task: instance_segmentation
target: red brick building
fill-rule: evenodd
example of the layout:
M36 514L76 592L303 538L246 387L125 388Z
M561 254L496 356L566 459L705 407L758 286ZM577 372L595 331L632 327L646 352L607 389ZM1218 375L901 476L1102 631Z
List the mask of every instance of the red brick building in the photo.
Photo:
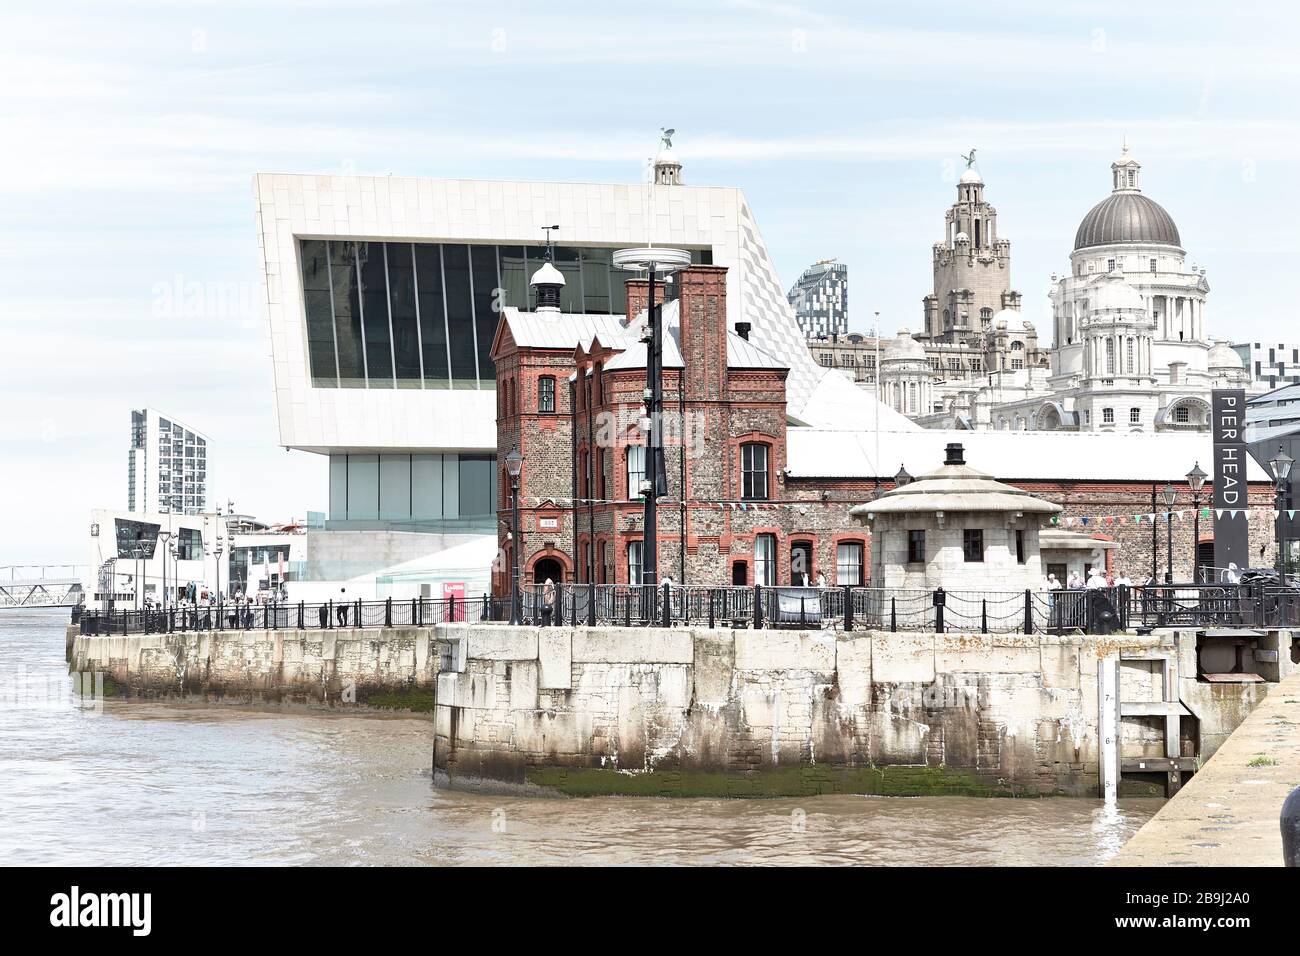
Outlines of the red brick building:
M868 530L850 519L847 511L894 483L870 472L896 473L891 457L941 461L945 432L886 434L874 467L853 451L862 444L862 432L836 433L790 425L786 409L785 366L728 326L724 266L694 265L674 276L673 297L663 303L664 461L668 490L658 504L658 572L686 584L789 584L823 575L831 585L866 583L870 552ZM503 464L505 454L517 447L524 458L520 487L521 567L524 582L635 582L644 558L642 482L646 455L643 397L647 345L641 341L648 290L645 279L627 283L628 316L560 314L557 291L540 282L538 311L503 310L492 349L496 375L501 559L492 579L496 594L509 593L511 484ZM1177 477L1164 472L1193 462L1149 460L1099 468L1101 457L1123 455L1128 436L1068 436L1086 460L1082 466L1042 450L1056 446L1041 437L1014 457L1000 452L1007 436L965 433L971 465L1064 506L1071 530L1122 543L1108 560L1135 580L1147 580L1154 546L1158 571L1165 569L1167 541L1164 523L1152 532L1150 491ZM1179 484L1173 553L1176 578L1191 578L1193 523L1189 491ZM1251 486L1251 539L1261 565L1271 562L1270 488L1265 481ZM1209 437L1202 436L1205 447L1161 445L1171 458L1187 452L1210 461ZM1201 543L1213 540L1213 521L1201 519ZM791 432L800 433L797 460L791 463ZM544 266L538 277L564 282L557 272ZM1046 458L1025 471L1022 460Z

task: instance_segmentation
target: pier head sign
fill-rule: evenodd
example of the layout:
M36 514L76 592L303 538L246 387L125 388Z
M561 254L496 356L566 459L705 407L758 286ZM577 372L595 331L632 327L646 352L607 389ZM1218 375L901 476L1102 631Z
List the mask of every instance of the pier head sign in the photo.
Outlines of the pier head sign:
M1223 570L1232 562L1241 570L1249 566L1248 515L1247 452L1244 438L1246 401L1244 389L1215 389L1212 393L1212 426L1214 445L1213 481L1214 547L1214 565L1219 570L1215 577L1221 579Z

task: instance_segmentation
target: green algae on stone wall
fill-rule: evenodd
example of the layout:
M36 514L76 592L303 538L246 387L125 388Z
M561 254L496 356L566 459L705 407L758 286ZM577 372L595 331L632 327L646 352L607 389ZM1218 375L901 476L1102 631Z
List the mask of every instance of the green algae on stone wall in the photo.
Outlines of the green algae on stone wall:
M526 782L570 796L613 796L749 798L768 798L842 794L905 796L1039 796L1039 792L1015 791L993 779L986 780L974 773L947 766L901 765L842 767L823 765L799 765L738 772L686 769L629 772L605 768L531 767L526 770Z

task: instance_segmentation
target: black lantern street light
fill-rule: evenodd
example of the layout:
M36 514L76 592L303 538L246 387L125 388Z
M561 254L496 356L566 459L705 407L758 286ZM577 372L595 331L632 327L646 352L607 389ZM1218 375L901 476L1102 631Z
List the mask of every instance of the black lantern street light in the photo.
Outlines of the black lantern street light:
M158 539L161 544L160 554L162 561L162 568L161 585L162 589L161 600L161 609L165 617L167 610L167 599L168 595L167 588L167 561L169 540L172 536L171 530L159 532Z
M1284 518L1284 512L1290 474L1295 460L1284 451L1283 447L1279 445L1278 451L1269 461L1275 482L1275 509L1277 513L1275 529L1278 557L1278 568L1282 583L1286 584L1286 575L1288 567Z
M895 483L895 487L903 487L911 482L913 478L906 470L904 465L900 464L900 468L894 477Z
M1167 506L1166 516L1167 532L1167 565L1165 577L1165 584L1173 583L1172 556L1172 508L1176 500L1177 491L1172 484L1167 484L1162 492L1162 496Z
M646 344L646 381L641 428L645 435L645 477L649 487L644 496L644 509L641 575L643 584L654 587L658 581L657 499L668 494L662 434L663 396L662 366L663 336L662 306L657 303L656 281L661 278L665 283L671 274L690 266L692 257L687 250L648 246L616 250L610 258L614 266L623 270L646 273L648 280L647 325L641 340Z
M1200 578L1199 555L1199 526L1201 494L1208 476L1199 466L1199 462L1195 462L1192 470L1187 473L1186 477L1191 489L1194 509L1194 527L1192 553L1193 583L1199 583Z
M217 585L216 589L218 602L222 601L221 580L221 560L224 549L222 545L219 540L214 550L214 554L216 559L216 581Z
M521 544L519 510L519 484L523 463L523 457L517 448L505 456L506 469L511 482L512 494L512 518L511 577L511 613L509 623L513 625L521 624L519 564L519 551Z

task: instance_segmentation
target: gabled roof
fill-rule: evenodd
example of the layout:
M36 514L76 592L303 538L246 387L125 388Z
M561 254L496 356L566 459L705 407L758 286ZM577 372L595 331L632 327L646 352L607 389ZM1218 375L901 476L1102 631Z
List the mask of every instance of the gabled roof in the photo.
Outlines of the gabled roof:
M536 348L569 351L579 346L588 347L594 338L599 337L602 344L619 349L631 335L624 325L622 316L607 314L580 314L523 312L514 307L507 306L502 311L502 320L519 348ZM496 355L500 337L500 327L491 354Z

